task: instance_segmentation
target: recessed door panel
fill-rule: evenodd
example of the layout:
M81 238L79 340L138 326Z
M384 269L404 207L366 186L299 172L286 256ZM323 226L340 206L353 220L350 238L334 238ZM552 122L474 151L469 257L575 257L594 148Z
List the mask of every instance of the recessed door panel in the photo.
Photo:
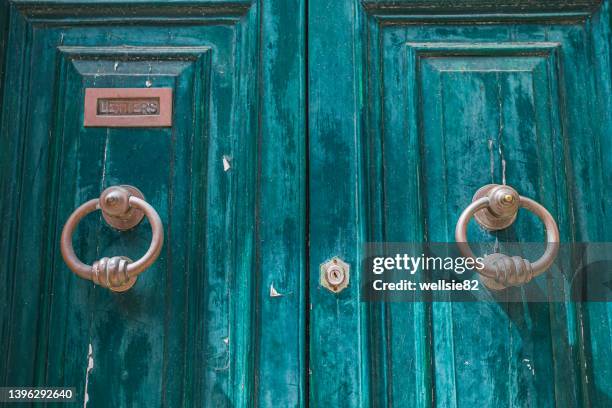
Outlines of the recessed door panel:
M536 25L453 26L381 26L376 32L382 43L380 63L371 73L380 86L370 88L381 109L371 114L374 130L368 146L380 155L381 171L373 174L379 178L381 195L371 203L382 216L382 236L387 241L452 242L455 223L464 206L481 185L493 182L516 186L551 209L561 228L563 242L578 240L570 213L580 212L568 191L583 190L583 186L574 184L574 172L587 172L576 152L582 149L597 150L597 140L602 137L605 126L593 126L605 120L593 99L596 70L591 61L582 21L570 25L542 24L545 28L538 29ZM571 406L581 403L579 355L571 345L576 335L571 329L576 316L573 305L554 304L454 303L435 303L422 310L390 305L386 319L391 322L389 348L392 368L399 371L421 347L431 348L431 377L435 384L434 399L444 405L499 404L544 406L553 403L548 396L556 392L558 404ZM537 218L526 215L513 227L499 236L502 240L532 242L543 241L544 235ZM424 330L415 348L407 353L399 341L407 316L412 312L414 321L420 321L419 313L426 313L431 321L431 331ZM473 224L469 233L470 240L481 242L492 241L490 250L494 250L495 238ZM394 375L390 382L395 397L406 398L404 379ZM537 372L557 373L547 382L536 376ZM479 384L489 384L478 392L470 392ZM592 180L603 183L593 168ZM417 384L424 378L417 375L414 380ZM406 178L417 178L416 182L405 182Z
M44 308L40 321L11 322L8 348L14 359L25 359L31 342L42 358L30 367L8 365L7 376L18 383L29 384L32 374L42 383L72 383L93 396L113 387L119 391L107 395L112 404L121 405L140 400L154 406L163 401L231 401L232 393L231 377L240 373L246 363L244 359L231 370L228 365L235 351L247 346L245 339L232 334L235 326L249 322L248 310L237 305L249 298L248 286L236 286L239 279L250 281L250 274L236 268L234 255L247 241L236 242L235 233L253 221L246 205L239 216L235 202L237 173L249 181L248 190L256 186L247 169L255 144L250 104L237 104L241 92L253 87L255 82L241 81L240 68L244 64L233 56L235 47L243 47L252 58L256 53L235 37L238 21L229 24L193 29L172 29L174 41L168 43L168 30L157 27L115 28L21 26L28 36L20 56L26 60L21 77L30 80L21 94L21 112L15 119L15 131L21 127L24 137L18 157L22 164L21 182L34 187L18 210L21 215L20 230L32 231L29 238L19 234L12 250L17 257L32 256L32 241L40 243L40 253L15 278L14 307ZM105 187L118 184L136 185L161 215L166 229L166 245L158 261L140 277L135 287L126 294L113 294L66 272L56 244L64 220L78 204L97 196ZM83 126L86 88L169 88L173 89L173 127L116 128ZM136 260L148 248L150 232L146 222L127 234L120 234L102 225L99 218L91 215L79 229L74 243L81 258L90 263L104 255L125 255ZM223 171L223 155L235 158L233 172ZM135 37L146 40L146 45L124 46ZM89 357L96 370L82 375ZM240 216L246 222L238 227L233 220ZM38 338L30 334L42 331L48 335ZM77 349L83 358L73 358Z

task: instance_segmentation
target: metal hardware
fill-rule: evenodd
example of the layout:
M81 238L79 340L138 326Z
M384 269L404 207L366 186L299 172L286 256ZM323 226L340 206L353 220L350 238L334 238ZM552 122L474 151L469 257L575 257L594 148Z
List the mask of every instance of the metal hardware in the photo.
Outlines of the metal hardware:
M144 217L144 212L136 207L131 207L129 201L129 197L136 197L144 200L144 196L137 188L127 185L122 185L121 188L127 190L129 194L127 196L121 189L112 187L103 191L100 197L99 204L103 217L107 223L116 229L123 231L131 229L138 225Z
M172 88L87 88L85 92L84 127L172 127Z
M475 258L473 253L467 241L467 226L472 215L477 222L486 229L492 231L504 229L511 225L516 218L519 207L523 207L537 215L545 225L547 237L547 247L541 258L534 262L529 261L517 256L513 257L498 253L487 255L483 260L484 267L478 270L482 277L483 283L492 290L500 290L512 286L520 286L546 271L553 263L557 255L559 244L559 230L553 217L543 206L531 199L521 196L511 186L491 184L483 187L476 192L470 205L463 211L458 220L455 231L455 239L463 256L467 258Z
M159 216L153 207L146 202L141 192L134 187L125 185L110 187L103 191L99 199L92 199L81 205L70 215L63 229L61 237L61 253L68 267L79 277L90 280L115 292L122 292L131 288L135 283L138 275L152 265L160 254L164 239L163 226ZM125 256L105 257L95 262L92 266L82 263L75 254L72 242L72 235L79 222L83 217L98 209L102 211L103 217L108 224L117 229L123 231L134 228L142 219L146 215L151 225L152 233L152 239L148 251L138 260L134 262Z
M473 197L473 202L484 197L489 197L489 205L481 210L477 211L474 215L475 220L486 230L493 231L504 229L513 224L516 219L519 207L519 195L515 190L507 186L490 184L483 187L478 190Z
M338 257L334 257L320 265L320 283L322 286L335 293L340 292L348 286L350 277L350 265L348 264Z

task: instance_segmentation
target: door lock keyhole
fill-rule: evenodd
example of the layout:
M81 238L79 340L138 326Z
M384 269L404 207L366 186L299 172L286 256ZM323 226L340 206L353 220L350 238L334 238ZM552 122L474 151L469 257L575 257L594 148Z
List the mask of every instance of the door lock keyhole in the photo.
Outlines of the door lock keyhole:
M327 270L327 280L329 284L333 286L337 286L339 285L344 281L345 277L344 271L339 267L336 265L334 265Z
M349 272L350 268L348 264L338 257L335 257L321 264L321 270L320 283L322 286L335 293L339 292L348 286L349 280Z

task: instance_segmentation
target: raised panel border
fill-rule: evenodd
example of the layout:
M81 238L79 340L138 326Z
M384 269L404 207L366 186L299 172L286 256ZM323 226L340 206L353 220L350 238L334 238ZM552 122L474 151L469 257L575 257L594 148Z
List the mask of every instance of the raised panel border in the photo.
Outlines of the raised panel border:
M81 71L74 61L94 61L99 60L131 62L152 59L163 62L176 61L185 61L196 66L192 79L197 86L197 93L204 103L210 99L210 74L213 48L208 46L187 47L69 46L57 46L59 55L57 72L58 78L54 98L57 108L51 123L53 134L49 171L55 180L61 180L65 178L61 171L64 167L69 169L72 164L65 157L71 157L64 152L72 146L65 146L66 118L73 111L66 108L67 102L63 95L67 84L68 70L73 69L80 75L93 75ZM52 255L56 252L55 240L48 245L49 257L60 263L53 270L55 274L59 273L62 279L53 278L49 272L41 278L48 280L47 284L41 286L40 295L42 309L50 308L49 319L41 319L40 330L49 334L49 324L55 330L69 332L65 329L57 329L63 325L67 325L74 321L67 318L64 302L48 293L49 288L53 288L52 293L68 293L75 296L83 296L79 292L69 288L74 284L73 277L63 275L65 267L58 257ZM192 179L187 181L193 194L190 198L193 204L190 218L200 219L204 218L206 202L206 187L197 181L207 178L207 152L209 147L206 124L207 116L206 112L193 111L194 119L196 124L191 133L191 138L200 136L204 143L191 144L198 147L193 149L189 162L195 163L201 170L194 172ZM47 226L48 236L54 236L62 219L59 215L71 210L59 207L61 190L70 190L72 186L63 186L53 183L48 194L52 222ZM47 356L39 359L38 376L49 370L65 366L66 361L61 358L67 358L71 363L71 357L50 353L48 344L51 340L58 341L57 337L40 341L37 352ZM203 280L192 279L200 273L201 263L193 261L184 268L190 272L184 276L193 282L186 285L192 293L204 293ZM186 226L187 236L197 237L181 251L187 254L187 259L196 259L193 255L202 239L202 229L197 223ZM180 334L186 336L184 355L204 355L195 345L202 344L201 331L194 330ZM170 382L164 386L164 393L168 395L183 395L192 385L184 382ZM185 379L197 378L201 366L190 364L183 366ZM184 302L183 309L177 309L188 320L194 313L193 303ZM165 299L169 308L182 304L182 299ZM169 77L176 78L183 74L184 69L167 72ZM164 274L179 269L171 264L174 258L170 258ZM81 127L81 117L72 120L74 125ZM164 372L159 375L165 378L171 377L172 373ZM57 319L59 314L60 320L53 323L53 315ZM177 391L177 384L183 387ZM174 282L181 278L173 277ZM93 293L88 290L88 297ZM52 350L67 349L63 347Z
M404 18L409 20L442 19L455 19L462 14L464 19L476 20L481 19L490 19L495 16L519 19L529 19L556 16L560 18L569 17L583 17L593 14L601 5L603 0L576 0L561 2L522 0L513 1L503 0L498 1L492 0L463 0L451 1L437 0L433 1L413 0L384 1L376 0L364 0L361 4L368 15L391 19Z
M248 0L222 1L180 1L176 2L154 1L145 2L139 1L109 1L103 2L73 1L55 0L9 0L26 19L33 23L51 25L68 23L72 25L104 24L108 25L132 23L157 24L161 22L177 24L196 24L209 23L220 20L230 22L239 20L248 12L253 3Z
M432 67L437 67L437 58L470 57L510 58L523 57L541 57L542 61L527 69L533 73L542 66L546 73L552 77L547 79L549 83L547 96L551 107L547 130L558 129L553 133L560 138L562 146L565 146L564 124L561 112L566 103L564 99L565 92L560 55L562 44L557 42L540 41L540 42L488 42L477 43L445 42L405 42L406 52L406 72L408 76L405 87L407 108L402 110L408 117L409 131L415 135L415 142L418 146L410 150L409 162L414 163L414 174L424 175L422 149L426 142L426 136L422 128L423 119L421 102L423 98L423 87L420 81L422 65L426 59L431 58L428 62ZM423 203L419 202L420 208L412 208L411 210L420 214L424 214ZM385 179L379 179L379 184L385 186ZM424 186L426 181L420 180L420 185ZM518 70L515 68L509 68L510 72ZM461 72L471 72L467 68ZM384 140L385 134L379 135ZM384 100L385 94L379 96ZM447 71L441 68L440 72ZM568 152L564 152L565 158Z

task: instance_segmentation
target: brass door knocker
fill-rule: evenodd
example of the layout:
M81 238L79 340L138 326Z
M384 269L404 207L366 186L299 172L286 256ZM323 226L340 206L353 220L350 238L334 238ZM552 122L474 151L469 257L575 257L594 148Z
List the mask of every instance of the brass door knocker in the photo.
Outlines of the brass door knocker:
M97 284L116 292L122 292L131 288L135 283L138 275L152 265L160 254L164 238L162 221L153 207L145 201L141 192L134 187L125 185L110 187L103 191L99 198L88 201L80 206L70 215L63 229L61 237L61 252L64 260L70 269L81 278L91 280ZM114 228L123 231L134 228L146 214L152 229L152 239L148 250L140 259L134 262L125 256L104 257L90 265L85 264L79 260L74 251L72 243L73 232L81 219L97 209L101 210L105 221Z
M463 256L474 259L475 257L467 241L467 225L473 216L478 223L487 230L494 231L504 229L510 226L516 219L519 207L529 210L539 217L545 225L547 245L545 252L537 261L533 262L518 256L510 256L499 253L487 255L483 261L484 266L477 271L482 275L483 283L491 289L500 290L512 286L518 286L528 282L535 277L545 272L553 263L558 253L559 241L559 230L553 217L544 207L532 199L521 196L511 187L504 185L489 184L479 189L474 196L471 204L463 211L458 220L455 231L455 239Z

